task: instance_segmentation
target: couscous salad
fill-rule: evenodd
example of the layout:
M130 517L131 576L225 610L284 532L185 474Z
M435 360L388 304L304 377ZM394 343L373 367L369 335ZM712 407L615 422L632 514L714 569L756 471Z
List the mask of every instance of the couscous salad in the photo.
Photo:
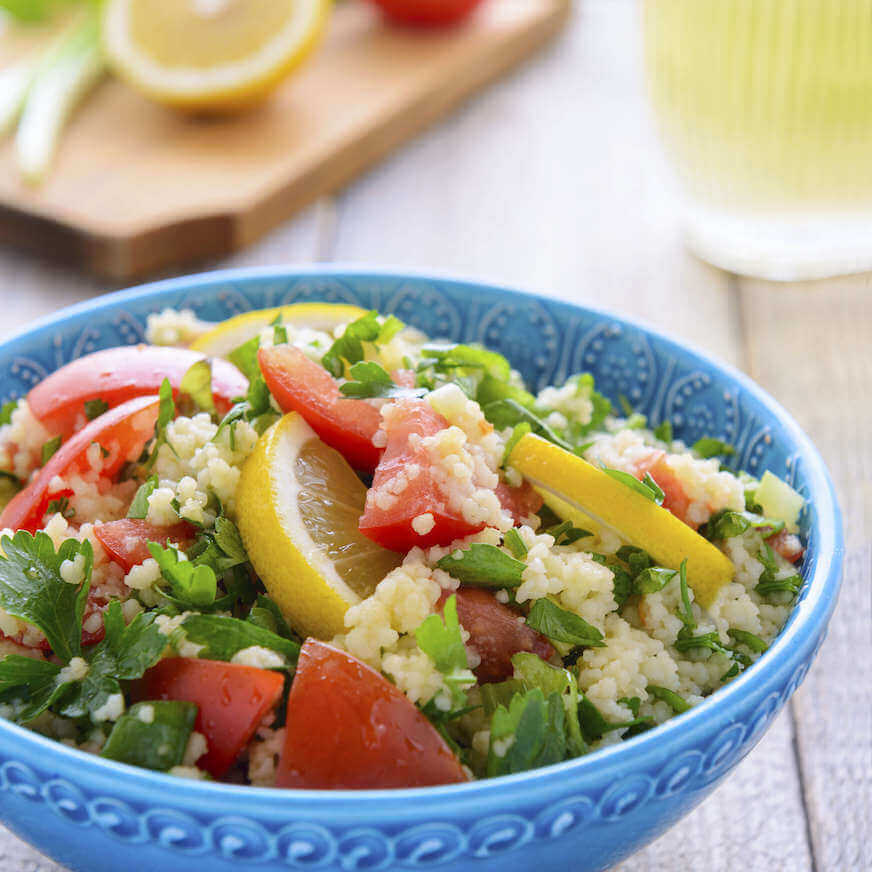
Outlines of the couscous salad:
M173 775L263 786L333 789L425 786L515 773L576 757L628 739L688 710L753 664L782 628L803 581L795 567L803 553L797 523L804 500L770 472L758 481L730 466L733 447L710 437L685 446L665 420L654 427L625 403L615 409L585 372L533 394L502 355L478 346L434 342L395 318L343 305L302 304L248 313L215 325L173 309L149 317L147 345L97 351L58 370L0 411L0 474L5 493L0 529L0 715L83 751Z

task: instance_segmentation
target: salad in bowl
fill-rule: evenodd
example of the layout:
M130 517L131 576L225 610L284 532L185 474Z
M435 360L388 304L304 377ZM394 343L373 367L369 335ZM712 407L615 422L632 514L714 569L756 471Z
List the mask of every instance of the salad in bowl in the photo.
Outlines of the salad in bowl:
M670 420L650 422L624 397L613 405L586 371L534 392L497 350L427 336L395 317L345 304L298 303L206 323L184 308L149 315L146 344L96 350L51 373L0 412L0 468L7 499L0 521L0 716L90 754L181 777L252 786L327 790L434 786L526 772L620 744L690 710L751 667L780 632L804 583L797 566L805 550L798 524L805 500L771 471L758 478L734 468L734 447L711 435L688 445L674 437Z

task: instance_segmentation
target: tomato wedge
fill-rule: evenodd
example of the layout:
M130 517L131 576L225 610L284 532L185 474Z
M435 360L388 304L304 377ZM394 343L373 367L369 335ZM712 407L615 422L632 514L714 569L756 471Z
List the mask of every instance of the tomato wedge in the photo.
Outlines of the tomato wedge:
M242 665L202 659L169 658L161 661L147 672L134 689L137 700L173 700L194 702L200 707L194 728L206 738L209 750L197 762L197 766L219 779L224 776L250 741L267 714L279 703L285 678L279 673Z
M93 443L99 444L105 453L101 474L112 479L124 464L137 459L153 434L159 406L158 397L137 397L98 417L83 428L60 447L25 489L18 493L7 505L0 516L0 526L36 532L50 501L62 494L70 495L70 490L52 491L51 484L55 476L62 476L75 469L83 469L87 464L87 451Z
M320 641L309 639L303 645L289 699L286 738L278 769L277 786L288 788L329 789L370 789L426 786L467 781L467 777L459 761L433 726L402 692L373 669L350 655Z
M467 17L483 0L371 0L381 8L387 17L400 24L425 27L453 25Z
M660 450L652 450L650 455L638 461L635 466L635 476L642 480L648 472L664 493L664 498L662 506L693 529L698 529L699 525L688 519L688 511L691 501L687 495L681 482L666 462L666 453Z
M555 654L555 650L546 638L525 624L518 613L498 601L492 593L482 588L460 588L456 593L459 624L471 635L468 644L481 656L481 662L474 671L480 682L485 683L502 681L513 676L512 655L521 652L530 652L547 661ZM438 604L440 610L451 593L444 591Z
M53 434L68 438L85 418L85 402L102 400L113 408L135 397L157 394L164 378L168 378L176 396L183 377L193 364L206 358L197 352L179 348L140 345L102 350L75 360L46 377L28 393L27 401L32 413ZM212 362L212 387L214 400L219 414L225 414L231 406L233 399L247 393L248 380L232 363L215 358Z
M168 541L180 544L184 551L196 535L194 526L183 521L171 526L159 526L140 519L122 519L115 521L96 525L93 532L106 551L110 559L119 565L127 572L134 566L142 563L151 556L147 546L149 542L157 542L165 548Z
M364 535L386 548L397 551L407 551L414 546L448 545L453 541L483 529L484 524L471 525L460 514L449 509L446 496L434 473L425 449L413 446L418 437L431 436L448 427L448 421L423 400L403 400L398 402L393 413L386 422L387 444L383 457L375 473L359 528ZM388 505L380 504L380 494L387 494L393 481L413 467L418 467L417 474L409 480L392 501L388 496ZM430 513L435 521L429 532L421 535L412 526L416 517Z
M283 411L299 413L325 443L339 451L354 468L371 473L378 463L382 451L373 444L373 439L381 424L381 412L367 402L343 397L335 380L323 367L308 358L298 349L288 345L260 348L258 355L261 370L271 393Z
M529 516L538 512L542 507L544 501L539 493L526 480L519 486L513 487L501 481L495 490L502 506L511 515L516 526L521 525Z
M792 563L796 563L801 559L804 554L804 549L798 536L787 532L785 529L771 536L767 539L767 543L781 556L788 561Z

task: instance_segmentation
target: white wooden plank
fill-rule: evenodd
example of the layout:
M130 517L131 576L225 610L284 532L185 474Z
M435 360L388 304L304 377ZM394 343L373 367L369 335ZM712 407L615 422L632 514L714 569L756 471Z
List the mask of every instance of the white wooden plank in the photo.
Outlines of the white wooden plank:
M820 449L833 475L844 517L848 556L840 602L818 660L794 700L798 751L817 871L872 869L872 724L870 644L872 569L872 413L868 401L872 370L872 275L788 286L742 281L742 300L752 374L793 412Z

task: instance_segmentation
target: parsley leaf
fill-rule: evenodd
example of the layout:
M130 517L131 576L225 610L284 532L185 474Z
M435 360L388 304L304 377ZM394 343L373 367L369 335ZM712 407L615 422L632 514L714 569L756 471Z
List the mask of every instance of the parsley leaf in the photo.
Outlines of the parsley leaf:
M622 546L615 555L629 566L633 578L646 569L654 565L653 561L649 554L642 549L632 546Z
M547 529L542 532L552 536L555 541L554 545L570 545L582 538L589 537L593 535L590 531L575 527L572 522L567 520L553 527Z
M464 373L470 370L479 370L484 374L501 382L507 382L511 376L511 367L507 359L497 352L475 345L453 344L433 344L422 349L423 367L433 367L437 372L446 373L457 369Z
M68 538L56 552L51 538L41 530L34 535L20 529L13 537L3 536L0 545L5 556L0 557L0 607L9 614L39 628L45 635L54 654L65 662L80 654L82 619L90 585L93 552L90 543ZM78 584L67 583L61 576L60 569L65 560L74 561L82 556L83 581Z
M687 558L681 562L679 573L680 577L680 594L679 617L687 630L691 631L696 628L697 624L693 614L692 606L690 601L686 570Z
M733 445L712 437L703 437L692 446L692 450L705 459L721 455L730 455L735 454L736 450Z
M149 551L160 567L163 578L170 583L171 595L163 594L171 601L182 607L204 608L213 604L217 593L217 579L214 570L206 565L180 559L180 552L172 546L164 548L159 543L148 542Z
M152 475L140 486L135 495L128 510L127 517L131 519L146 519L149 507L148 500L149 498L159 485L159 481L157 475Z
M298 638L286 621L277 604L266 595L258 595L255 603L250 610L246 620L255 625L287 639L298 642Z
M504 544L512 553L516 559L521 560L527 555L528 550L516 528L512 527L504 535Z
M258 646L270 649L284 656L291 666L295 665L300 651L300 644L292 638L285 638L252 622L221 615L190 614L183 623L181 629L188 641L203 647L198 656L208 659L230 661L234 655L240 651L253 646Z
M783 521L755 517L751 512L737 512L725 509L712 516L707 523L700 528L700 534L711 541L730 538L741 535L751 528L757 529L766 537L773 535L783 530L785 525Z
M159 411L155 425L153 446L145 467L150 470L156 460L161 446L167 442L166 428L174 418L176 412L172 388L168 378L164 378L159 390Z
M754 634L743 630L730 628L727 632L729 636L734 639L737 643L744 645L754 653L764 653L768 648L767 643Z
M637 698L633 721L614 723L608 722L596 706L582 693L579 705L579 720L584 738L588 743L593 743L601 740L605 734L620 729L628 729L623 738L628 738L654 726L653 721L649 718L638 718L638 706L639 702Z
M758 582L754 589L761 597L768 597L776 593L788 593L794 596L798 593L804 581L800 575L795 574L782 578L777 578L779 570L773 550L767 543L763 543L762 549L757 555L757 559L764 567L759 577Z
M190 702L171 700L137 703L116 722L101 752L102 757L144 768L159 771L167 771L182 763L198 712L197 705Z
M534 413L520 404L515 400L509 398L489 403L482 408L485 417L496 429L501 430L511 427L513 428L524 422L529 424L532 432L568 451L573 452L573 446L560 437L540 418Z
M649 567L637 575L633 582L635 592L642 594L646 594L655 593L661 590L678 574L677 571L668 569L661 567Z
M58 450L62 443L62 437L59 435L43 443L41 450L41 465L44 466Z
M340 385L340 391L343 395L357 399L372 398L422 397L427 391L423 389L405 388L396 385L389 373L380 365L375 362L357 362L350 367L349 374L353 380Z
M535 601L526 620L527 625L553 641L579 646L592 647L604 647L603 634L596 628L574 613L561 608L547 598L542 598Z
M513 696L508 709L501 705L494 711L491 721L490 746L487 765L487 773L489 777L520 772L562 761L566 757L565 710L560 694L551 693L547 699L538 687L523 693L518 693Z
M674 440L672 423L668 420L662 422L654 429L653 434L655 438L663 442L670 443Z
M18 723L24 724L36 718L59 699L71 684L61 676L62 668L58 664L19 655L8 655L0 660L0 697L9 696L26 700L26 705L15 711L14 720Z
M107 411L108 411L109 407L108 403L102 399L98 398L84 402L84 409L87 420L90 421L95 419Z
M437 566L459 580L462 584L497 589L519 587L526 564L513 558L494 545L477 543L462 551L455 551L438 560Z
M258 359L258 351L260 347L260 335L256 335L236 348L227 355L229 360L251 381L261 375Z
M56 513L60 513L64 518L69 519L73 518L76 513L75 509L71 506L68 496L64 496L50 501L46 510L49 515Z
M375 342L380 336L382 327L379 323L377 311L372 310L347 326L341 336L335 340L328 351L322 358L321 363L334 377L340 377L344 374L345 368L343 361L352 364L362 361L364 357L363 342ZM389 330L394 329L392 324Z
M18 406L20 401L18 400L11 400L4 403L0 409L0 427L11 423L12 414Z
M190 397L200 410L211 413L215 412L215 407L212 389L212 369L211 362L205 358L196 362L185 372L180 383L179 392Z
M674 713L679 714L688 711L692 706L678 694L666 688L655 685L648 685L645 690L655 698L665 702L671 707Z
M661 506L665 495L650 475L650 473L646 473L645 480L641 481L625 471L602 466L602 471L612 478L628 487L647 499Z
M125 626L121 606L118 601L112 601L104 614L105 639L85 653L89 664L89 670L70 699L64 701L60 712L63 716L78 718L94 712L106 704L110 696L122 693L121 681L140 679L144 672L160 660L168 641L155 622L157 615L156 611L138 614L129 625Z
M465 691L475 683L475 677L468 667L468 661L457 613L456 595L452 595L446 600L443 612L444 619L437 614L429 615L414 633L419 648L430 657L436 667L444 676L446 684L451 691L454 706L464 705L466 700Z

